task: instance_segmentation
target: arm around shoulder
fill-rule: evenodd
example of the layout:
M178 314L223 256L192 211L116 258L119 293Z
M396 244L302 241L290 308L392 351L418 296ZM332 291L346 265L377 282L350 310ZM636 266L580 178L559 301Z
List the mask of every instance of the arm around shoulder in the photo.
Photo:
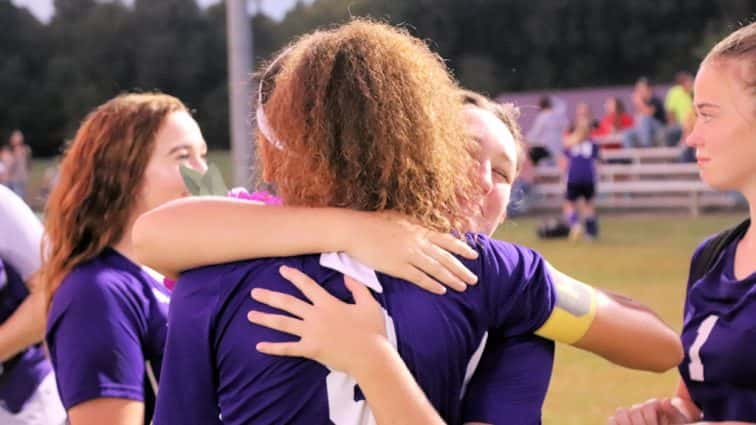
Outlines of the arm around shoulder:
M671 329L650 309L623 296L599 291L550 267L555 286L557 302L551 316L537 333L545 337L570 344L599 355L616 364L631 368L659 372L665 371L679 364L683 357L682 346L678 335Z

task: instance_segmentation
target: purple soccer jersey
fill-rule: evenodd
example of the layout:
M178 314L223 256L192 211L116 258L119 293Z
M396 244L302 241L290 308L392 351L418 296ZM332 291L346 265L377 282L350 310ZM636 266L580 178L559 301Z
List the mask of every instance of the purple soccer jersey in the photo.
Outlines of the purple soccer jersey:
M18 413L34 393L41 382L51 372L51 367L46 358L43 348L39 345L35 345L24 350L7 361L0 363L0 404L11 413ZM14 312L29 294L25 283L15 269L9 264L0 259L0 323L5 322Z
M352 301L344 285L342 272L346 272L369 286L384 310L389 338L396 345L401 356L432 404L450 424L462 421L462 400L466 385L473 375L487 338L514 338L532 333L544 323L554 307L554 288L544 260L532 250L479 236L477 244L481 257L465 263L480 278L479 283L462 293L450 292L443 296L434 295L406 282L374 272L342 255L329 254L255 260L207 267L184 273L173 294L165 359L155 419L155 425L186 424L370 424L372 416L355 381L346 374L330 370L311 360L270 356L257 352L254 345L261 341L293 341L295 337L249 323L245 314L253 309L269 312L275 311L251 299L249 295L252 288L267 288L301 297L296 288L277 274L281 264L297 268L311 277L339 299ZM470 413L475 414L476 406L470 406ZM471 390L479 385L472 381Z
M569 148L564 149L564 154L568 160L569 164L568 168L567 179L568 184L572 183L585 184L595 183L596 178L595 163L599 156L599 147L593 140L585 140Z
M502 338L493 337L488 340L479 365L468 386L463 405L463 423L478 422L497 424L540 425L543 405L550 381L554 362L554 342L535 335L525 335L516 337Z
M710 270L698 281L688 283L682 336L685 358L678 368L693 400L703 412L705 420L714 421L736 420L756 423L756 342L756 272L743 280L737 280L734 275L734 259L738 239L724 249ZM698 247L691 262L696 262L704 243Z
M48 320L46 337L62 403L68 409L88 400L106 397L143 401L145 405L145 423L149 423L154 409L154 395L152 378L158 379L165 346L169 291L146 271L111 248L106 248L101 254L89 261L76 267L64 280L54 295Z

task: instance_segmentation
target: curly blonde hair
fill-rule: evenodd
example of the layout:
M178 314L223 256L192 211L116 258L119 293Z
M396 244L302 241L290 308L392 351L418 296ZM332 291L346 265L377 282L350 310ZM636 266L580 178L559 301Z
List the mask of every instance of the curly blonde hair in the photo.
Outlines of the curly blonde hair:
M442 231L463 230L481 191L468 169L472 169L458 88L441 59L421 41L411 36L404 30L368 20L358 19L333 29L319 31L306 35L287 48L272 70L263 74L261 88L265 118L278 141L268 139L258 131L258 141L264 180L275 185L287 205L343 207L368 211L394 210L411 217L427 227Z

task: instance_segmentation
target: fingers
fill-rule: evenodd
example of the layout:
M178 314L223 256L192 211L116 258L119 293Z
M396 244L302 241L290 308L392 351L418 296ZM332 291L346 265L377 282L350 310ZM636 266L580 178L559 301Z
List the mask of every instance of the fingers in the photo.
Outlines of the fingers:
M280 266L279 271L280 275L290 282L302 292L306 298L314 303L325 301L333 297L319 285L308 276L297 269L286 266Z
M660 425L659 418L658 408L658 403L656 399L650 400L644 403L639 409L641 416L644 425Z
M430 256L435 260L443 267L458 279L467 284L476 284L478 279L477 276L464 266L463 263L451 254L438 246L430 245L424 249L425 253Z
M464 291L467 286L465 283L455 276L427 252L424 250L416 255L411 260L411 264L425 274L440 282L448 287L460 292Z
M398 276L405 280L414 284L430 292L440 295L446 294L446 287L435 281L422 271L413 265L409 265L406 271L402 276Z
M628 415L630 419L630 423L634 425L646 425L640 405L633 405L631 409L628 410Z
M252 323L285 333L302 337L302 321L288 316L272 314L253 310L248 312L247 319Z
M365 285L350 277L345 275L344 278L346 287L350 292L355 300L355 304L359 305L372 303L377 304L377 303L370 292Z
M614 416L610 418L610 424L615 425L633 425L629 416L627 409L617 409Z
M461 256L468 259L477 259L478 255L478 252L463 241L447 233L431 232L429 238L432 243L447 251Z
M641 404L637 404L627 409L617 409L614 416L610 417L607 424L614 425L662 425L664 422L660 420L659 403L657 399L651 399Z
M311 305L300 299L288 294L259 288L256 288L251 291L251 297L255 300L261 303L280 310L284 311L300 318L304 318Z
M299 357L304 357L305 351L302 347L300 342L289 342L279 343L261 342L256 345L257 352L258 351L265 354L280 356Z
M665 423L672 424L685 423L693 421L695 416L690 414L689 410L687 410L683 401L678 396L673 398L665 398L660 403L660 412Z

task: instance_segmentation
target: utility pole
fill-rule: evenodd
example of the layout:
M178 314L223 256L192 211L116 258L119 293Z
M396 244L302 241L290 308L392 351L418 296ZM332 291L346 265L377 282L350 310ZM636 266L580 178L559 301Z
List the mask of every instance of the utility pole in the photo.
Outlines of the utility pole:
M255 144L253 138L250 106L253 92L251 75L252 71L253 44L250 20L246 0L226 0L226 16L227 38L229 95L229 105L231 148L234 178L233 186L242 186L254 188L251 170Z

